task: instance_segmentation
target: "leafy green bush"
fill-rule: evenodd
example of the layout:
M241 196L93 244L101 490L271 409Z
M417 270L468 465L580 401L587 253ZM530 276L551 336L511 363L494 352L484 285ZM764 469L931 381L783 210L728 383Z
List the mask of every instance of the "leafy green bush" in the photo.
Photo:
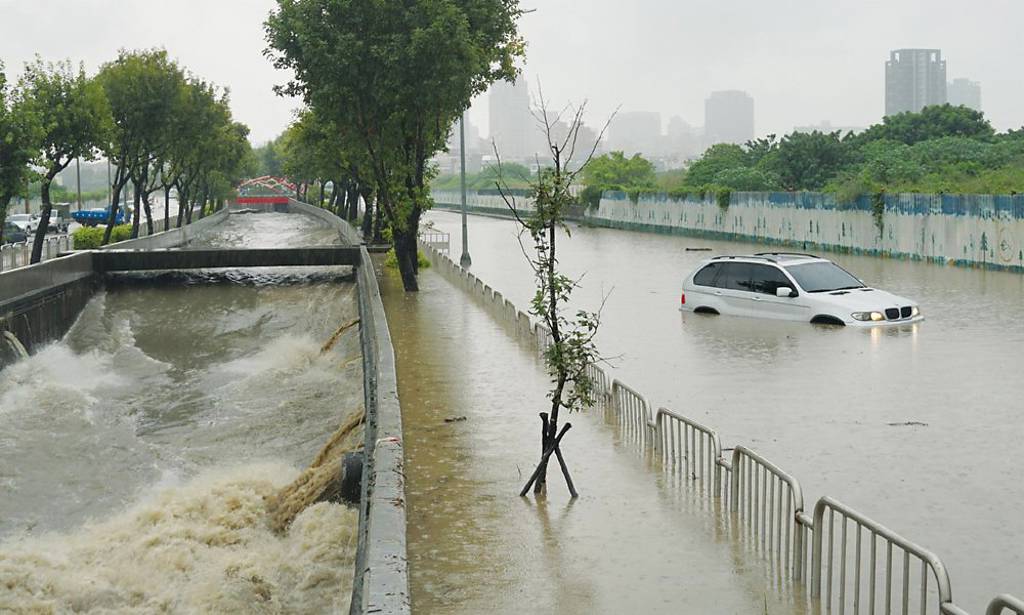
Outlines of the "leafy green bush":
M387 268L396 269L398 268L398 263L396 254L394 248L391 248L386 254L384 263ZM417 251L418 268L422 269L430 268L431 264L422 251Z
M102 241L104 229L96 227L81 227L72 233L73 243L73 249L80 250L94 249L99 248Z
M74 249L79 250L97 249L101 247L105 229L104 227L81 227L72 234ZM131 234L131 224L123 224L116 226L112 229L110 243L115 243L129 239Z

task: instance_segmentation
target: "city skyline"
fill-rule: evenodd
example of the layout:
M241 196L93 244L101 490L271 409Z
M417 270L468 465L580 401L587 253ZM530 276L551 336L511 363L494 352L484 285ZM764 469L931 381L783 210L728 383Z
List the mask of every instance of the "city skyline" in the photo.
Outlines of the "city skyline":
M892 49L919 47L942 49L950 77L965 77L984 85L984 111L999 131L1024 126L1024 112L1017 103L1024 95L1024 81L1015 77L1007 58L1024 57L1024 42L1013 29L1024 17L1023 4L996 0L968 6L948 0L913 0L893 5L838 0L826 7L808 0L795 0L784 9L751 2L726 6L704 1L687 7L667 0L642 0L629 12L610 0L594 0L583 13L569 0L550 0L520 20L527 46L525 76L532 90L540 82L553 105L589 100L588 124L599 127L615 109L660 112L663 122L676 115L692 126L702 123L704 100L712 90L744 89L757 101L756 134L782 133L823 120L842 126L866 126L881 120L884 101L884 62ZM143 0L90 0L39 3L26 0L0 0L0 55L13 77L37 51L44 59L82 61L91 72L117 55L117 50L162 47L201 77L230 88L235 115L252 128L252 142L260 144L282 132L300 101L276 97L270 89L288 78L265 60L262 22L275 3L271 0L206 3L182 0L175 11L160 11ZM476 99L469 115L485 136L489 132L486 93Z

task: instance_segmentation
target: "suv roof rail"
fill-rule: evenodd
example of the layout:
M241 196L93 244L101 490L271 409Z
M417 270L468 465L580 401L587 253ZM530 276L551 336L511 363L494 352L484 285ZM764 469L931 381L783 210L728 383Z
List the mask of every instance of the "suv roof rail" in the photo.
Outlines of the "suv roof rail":
M763 254L747 255L723 255L712 257L711 260L734 259L740 258L741 259L759 259L774 263L778 261L767 254L769 253L761 253Z
M796 252L763 252L761 253L756 253L755 256L792 256L814 258L821 258L818 256L813 254Z

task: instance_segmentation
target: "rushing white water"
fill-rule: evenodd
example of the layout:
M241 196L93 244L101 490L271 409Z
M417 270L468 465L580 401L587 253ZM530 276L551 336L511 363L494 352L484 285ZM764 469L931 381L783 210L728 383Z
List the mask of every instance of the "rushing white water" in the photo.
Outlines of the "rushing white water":
M357 514L341 505L322 503L306 508L283 535L271 531L264 500L295 478L347 416L362 409L362 374L357 330L347 331L329 353L320 348L339 326L355 317L354 288L346 268L278 271L266 270L167 276L159 282L126 275L92 299L64 338L0 372L0 612L318 612L343 608L351 588ZM334 235L313 220L296 215L262 214L227 221L208 242L276 246L281 235L291 242L305 228L311 243L329 243ZM275 219L288 232L276 234Z
M285 535L277 536L266 527L264 499L293 478L295 469L280 464L251 464L235 468L210 470L180 485L156 487L128 509L104 521L87 524L67 534L58 533L9 541L0 550L0 612L27 611L254 612L326 612L342 609L351 587L357 513L338 504L320 503L303 510Z

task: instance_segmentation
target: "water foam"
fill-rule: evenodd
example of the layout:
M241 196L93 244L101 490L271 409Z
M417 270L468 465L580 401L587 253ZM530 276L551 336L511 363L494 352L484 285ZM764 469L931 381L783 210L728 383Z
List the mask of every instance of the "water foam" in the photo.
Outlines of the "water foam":
M352 565L356 544L357 512L338 504L318 503L300 513L285 534L275 534L267 524L265 500L299 474L295 469L281 464L266 463L206 471L182 485L155 489L130 508L105 521L89 523L70 533L55 533L0 542L0 612L98 612L119 611L142 612L167 611L194 612L318 612L343 610L348 603L352 580Z

